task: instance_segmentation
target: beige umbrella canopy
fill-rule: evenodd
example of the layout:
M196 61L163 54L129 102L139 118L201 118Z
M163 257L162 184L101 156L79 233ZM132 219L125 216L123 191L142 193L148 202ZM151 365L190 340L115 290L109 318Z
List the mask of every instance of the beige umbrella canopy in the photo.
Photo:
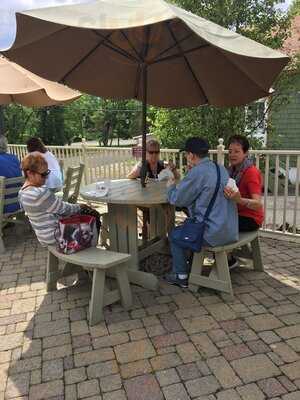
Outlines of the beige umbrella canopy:
M20 66L0 56L0 105L4 105L12 103L16 103L30 107L36 107L56 105L70 102L80 97L80 93L65 86L54 82L49 81L34 74L26 70Z
M289 60L287 56L219 26L162 0L97 0L89 3L39 9L17 14L17 33L15 43L6 53L8 57L41 76L67 85L87 93L103 97L123 99L134 98L143 101L143 165L145 165L146 121L146 104L167 107L187 107L208 104L219 106L242 105L268 95L271 85Z

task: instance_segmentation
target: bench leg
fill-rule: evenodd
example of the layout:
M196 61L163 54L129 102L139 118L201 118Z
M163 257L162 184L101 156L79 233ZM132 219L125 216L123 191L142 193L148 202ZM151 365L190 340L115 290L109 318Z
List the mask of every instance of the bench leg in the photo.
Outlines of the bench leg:
M229 270L228 263L227 253L224 251L215 254L216 262L216 267L218 278L220 281L225 283L226 287L226 293L222 292L221 295L224 300L228 300L230 301L234 299L231 278ZM214 287L218 290L218 286Z
M259 242L259 238L257 236L251 243L252 252L253 256L253 264L254 270L259 271L264 271L264 269L261 254Z
M89 308L89 322L90 326L92 326L103 320L103 306L104 300L105 278L105 271L95 269L93 273L93 277L92 288L91 298Z
M199 285L195 282L194 278L196 274L196 276L201 276L203 267L204 257L204 251L199 252L201 253L194 253L191 271L189 279L189 290L193 292L197 292L199 287Z
M57 289L57 281L60 276L59 271L58 265L59 261L52 253L48 252L47 264L46 273L46 290L48 291L52 291Z
M132 296L131 289L129 283L127 271L127 265L125 269L124 263L123 265L117 266L115 270L116 272L116 277L120 294L122 306L127 309L131 307L132 305Z

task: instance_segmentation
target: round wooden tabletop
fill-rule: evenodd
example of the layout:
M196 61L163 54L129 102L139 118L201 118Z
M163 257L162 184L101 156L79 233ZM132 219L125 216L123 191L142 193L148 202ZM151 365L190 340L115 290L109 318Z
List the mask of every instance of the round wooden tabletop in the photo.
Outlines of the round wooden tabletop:
M145 205L155 205L168 203L167 198L167 194L166 181L158 182L160 181L149 180L145 188L142 187L140 180L122 179L117 180L105 180L105 184L107 184L109 188L108 192L106 196L101 196L101 192L97 188L97 182L88 185L83 187L80 192L81 195L84 199L103 203L137 205L141 206Z

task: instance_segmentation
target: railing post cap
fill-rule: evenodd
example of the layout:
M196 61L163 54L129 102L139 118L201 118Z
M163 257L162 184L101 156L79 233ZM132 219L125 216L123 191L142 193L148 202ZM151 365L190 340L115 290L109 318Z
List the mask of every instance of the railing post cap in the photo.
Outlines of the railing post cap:
M219 145L223 146L224 143L224 139L222 138L220 138L218 139Z
M83 143L87 142L86 141L86 140L83 136L81 139L82 144Z

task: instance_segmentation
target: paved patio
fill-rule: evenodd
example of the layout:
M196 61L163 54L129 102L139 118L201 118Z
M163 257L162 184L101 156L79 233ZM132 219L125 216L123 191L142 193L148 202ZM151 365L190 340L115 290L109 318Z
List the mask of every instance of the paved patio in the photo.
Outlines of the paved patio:
M105 322L92 328L88 327L86 317L89 295L89 287L63 289L46 295L44 280L46 253L29 233L25 238L17 238L13 232L7 237L8 252L0 257L0 399L36 400L40 399L133 400L260 400L265 399L300 400L300 249L298 244L269 240L261 241L266 273L257 273L241 268L232 273L236 301L227 304L213 292L205 290L195 295L186 290L168 286L162 282L158 292L150 292L137 287L133 287L135 300L134 307L130 312L124 312L120 306L107 307L105 311Z

